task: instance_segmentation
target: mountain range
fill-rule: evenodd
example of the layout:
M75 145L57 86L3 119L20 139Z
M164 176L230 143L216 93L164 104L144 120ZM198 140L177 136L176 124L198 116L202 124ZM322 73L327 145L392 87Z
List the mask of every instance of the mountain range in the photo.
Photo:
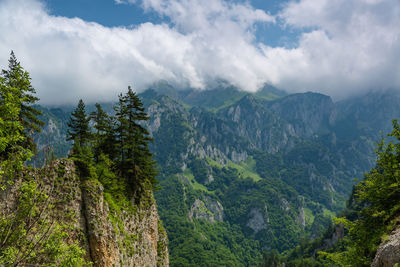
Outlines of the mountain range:
M139 95L150 117L146 125L154 140L151 147L159 166L159 189L155 194L159 212L169 238L170 262L172 266L254 266L261 260L263 251L277 249L280 253L292 248L304 239L311 240L321 235L337 212L344 209L353 186L375 163L374 148L384 132L390 132L391 120L400 116L400 95L394 91L378 91L336 102L328 96L313 92L289 94L267 85L256 93L248 93L222 82L207 90L177 90L166 82L158 82ZM65 139L69 115L73 107L39 107L44 114L42 118L46 123L43 131L35 136L39 154L31 163L39 166L51 157L48 150L58 157L67 155L70 145ZM105 110L112 113L112 104L102 105Z

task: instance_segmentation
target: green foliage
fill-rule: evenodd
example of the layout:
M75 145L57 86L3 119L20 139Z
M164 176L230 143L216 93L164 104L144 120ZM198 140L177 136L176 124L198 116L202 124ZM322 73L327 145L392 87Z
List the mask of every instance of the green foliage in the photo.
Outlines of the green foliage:
M208 170L207 165L204 160L194 158L190 160L188 166L196 175L195 176L196 181L200 183L201 184L205 184L208 180Z
M279 267L283 266L282 264L281 257L277 251L275 250L270 250L272 251L267 251L264 253L262 262L260 266L261 267Z
M36 117L42 113L30 106L39 99L32 95L35 91L30 83L29 73L24 70L17 61L13 52L11 52L11 56L9 62L9 70L3 70L0 79L0 188L4 189L5 178L10 182L12 182L13 173L21 169L23 163L33 155L32 151L35 149L31 136L34 131L40 131L39 127L43 123Z
M0 265L12 266L44 264L55 266L85 266L89 264L84 260L85 250L76 243L69 241L68 226L57 221L49 215L55 207L49 203L48 196L41 190L36 182L32 180L22 182L19 188L18 203L17 210L13 213L6 215L0 217L0 251Z
M72 152L70 156L72 160L73 159L78 171L79 175L83 180L93 178L91 177L96 177L96 172L93 159L93 154L91 148L87 146L80 146L80 144L78 140L77 142L75 142L72 148Z
M81 147L86 145L91 138L90 128L89 125L90 117L86 113L85 109L85 105L82 99L80 99L78 104L75 110L71 114L70 120L67 124L69 128L67 132L67 141L73 140L77 140Z
M158 152L156 155L157 162L163 167L163 175L168 176L168 175L178 173L180 170L180 164L182 163L177 161L181 154L185 152L189 144L187 136L186 131L190 131L190 129L185 121L180 114L173 114L167 117L163 113L161 116L161 126L164 131L156 131L154 134L154 143L152 147L156 147Z
M95 157L95 161L98 162L98 158L100 154L105 153L111 154L112 155L116 155L111 151L113 151L112 146L110 140L113 140L112 123L110 118L106 112L102 108L100 104L96 103L95 105L96 109L95 111L91 112L90 117L93 122L93 127L95 131L93 134L92 143L93 141L93 149Z
M135 196L136 200L139 200L141 195L145 189L146 181L149 181L154 186L157 182L155 178L158 172L156 168L156 164L148 147L148 143L153 140L151 139L148 131L141 124L149 119L144 110L143 105L138 96L132 90L129 86L126 95L120 95L118 104L114 107L115 113L116 128L115 131L116 141L118 145L119 155L115 160L121 175L126 178Z
M42 187L30 177L19 182L17 196L17 206L14 212L4 211L0 217L0 265L8 266L33 265L43 264L55 266L81 266L90 264L82 258L86 252L76 243L70 242L67 231L69 226L56 221L50 214L54 212L55 207L50 202ZM35 148L31 136L34 131L40 131L40 126L44 123L37 118L41 113L31 105L39 99L32 95L36 92L31 85L29 74L21 68L12 51L8 70L3 70L0 79L0 189L5 191L21 174L23 163L31 157Z
M356 186L354 190L350 208L354 212L348 212L349 216L336 219L336 223L343 224L349 232L344 240L345 245L344 250L330 254L326 252L325 256L338 264L346 266L369 266L374 258L377 249L385 233L391 232L398 223L396 219L400 213L400 178L400 126L397 120L393 120L393 131L388 136L392 139L387 144L384 139L378 144L377 152L377 160L376 167L370 170L370 172L365 174L365 179Z
M102 180L112 188L112 183L120 184L116 177L123 180L122 183L129 186L129 190L124 190L126 194L131 194L139 204L141 195L148 189L149 185L154 189L157 183L156 176L158 172L156 168L156 164L148 147L148 143L152 141L147 130L142 125L144 121L148 120L148 116L144 111L143 105L140 100L129 86L128 91L125 95L120 94L118 103L114 108L115 112L115 116L108 116L99 104L95 105L96 109L88 116L85 110L85 106L82 100L80 100L76 109L72 112L71 117L68 123L69 128L67 140L73 140L74 144L72 148L70 156L74 159L80 173L81 178L88 179L97 177L95 164L97 164L101 171L107 171L107 174L101 172L102 177L113 177L111 184L108 178ZM89 123L91 119L93 122L94 134Z
M189 187L191 186L182 181L177 176L172 176L160 181L161 185L169 194L163 194L159 191L155 193L161 217L168 234L169 241L170 261L171 266L254 266L261 257L259 243L251 241L243 234L238 226L234 226L226 222L219 222L211 223L202 219L194 219L191 221L187 216L191 204L195 199L202 196Z
M19 119L21 101L16 94L17 89L6 85L0 76L0 90L1 95L0 100L0 178L7 177L13 174L13 172L21 168L24 161L30 158L32 154L30 150L21 145L25 138L23 131L23 126ZM4 181L0 179L1 185Z
M338 210L344 206L344 199L333 199L333 192L328 189L323 189L331 182L326 179L332 171L330 166L326 161L322 160L322 156L328 153L321 145L309 142L298 143L287 155L273 154L266 152L258 152L253 156L256 160L256 171L263 177L278 178L294 189L299 194L323 205L332 210ZM349 187L351 182L347 182ZM318 189L315 187L321 187Z
M89 179L93 177L96 177L95 174L93 155L93 150L89 143L93 138L89 124L91 118L86 114L85 105L82 99L80 99L78 104L74 111L71 114L70 119L67 124L69 128L67 132L67 141L73 140L74 142L70 155L77 167L79 175L82 179Z
M17 188L16 211L11 213L7 210L0 215L0 265L10 266L29 265L63 266L87 266L91 264L83 259L87 251L80 247L79 240L73 240L69 233L75 228L69 222L73 215L70 211L61 215L67 217L63 222L59 221L58 208L74 197L59 191L67 179L64 168L54 169L54 173L46 173L47 178L55 177L50 189L41 183L43 178L23 171L23 163L31 157L34 146L30 136L35 131L39 131L42 123L36 116L42 114L30 105L39 100L31 94L36 93L30 84L29 74L23 70L12 52L8 71L3 70L0 81L0 190L7 189L17 177L27 173L33 177L24 177L18 180ZM123 219L127 212L133 215L138 207L145 211L154 202L150 190L155 187L157 171L148 146L151 139L143 124L148 118L140 100L130 88L125 96L120 96L120 112L110 118L97 103L95 111L89 117L86 113L82 99L72 113L68 125L67 141L74 141L70 156L74 160L83 187L87 189L94 185L98 188L104 186L104 197L110 209L110 219L121 238L121 247L131 256L134 252L134 244L138 237L125 232ZM46 192L55 189L54 194L60 194L60 200L50 199ZM133 196L138 201L134 208L132 204ZM94 133L89 125L92 118ZM120 145L115 148L114 144L119 141ZM96 196L92 190L88 195ZM55 154L51 153L51 159Z
M40 132L41 128L45 123L37 118L42 114L42 113L32 105L40 99L35 96L35 90L32 86L30 81L31 79L29 73L24 70L16 58L13 51L11 52L8 69L1 72L2 82L7 87L9 87L8 93L12 92L13 97L19 101L17 106L19 110L16 115L18 122L22 125L23 129L22 134L24 138L21 142L21 146L35 152L36 146L33 141L33 137L34 132ZM2 90L0 93L0 100L4 98Z

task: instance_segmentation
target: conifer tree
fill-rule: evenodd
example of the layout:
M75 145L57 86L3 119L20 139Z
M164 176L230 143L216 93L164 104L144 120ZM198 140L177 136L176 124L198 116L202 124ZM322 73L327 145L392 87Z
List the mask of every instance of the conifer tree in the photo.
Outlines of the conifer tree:
M11 88L14 88L13 93L15 97L19 99L20 110L18 118L24 129L23 133L24 137L22 146L33 151L37 148L33 141L32 134L35 132L40 132L44 122L37 118L43 114L33 106L39 99L39 98L34 95L36 93L30 82L31 79L29 73L23 69L17 60L13 51L11 52L8 69L6 70L3 69L1 73L5 85ZM4 98L1 95L0 98Z
M102 108L100 104L95 103L96 110L91 113L90 116L91 119L94 123L93 127L95 131L92 136L93 142L93 146L95 159L96 163L101 153L106 154L112 151L106 151L110 148L109 144L114 140L110 140L110 137L113 137L112 130L112 124L108 115Z
M82 99L80 99L78 104L76 108L71 114L70 120L67 124L70 129L67 132L67 141L73 140L78 142L81 147L85 146L88 142L89 141L91 136L89 124L90 118L86 113L85 109L85 105Z
M131 87L128 87L128 91L126 95L120 95L118 104L115 106L117 126L116 130L120 153L119 162L120 170L122 174L127 180L137 197L140 195L145 185L147 180L152 184L156 183L155 177L157 173L152 155L148 147L148 143L153 140L149 137L149 133L142 125L143 122L149 119L149 118L145 112L143 105L138 96L132 91Z
M334 221L344 225L347 231L341 243L345 245L344 249L331 253L323 252L320 254L335 262L339 266L370 266L374 258L379 245L382 241L384 236L394 230L398 225L398 217L400 213L400 182L400 125L398 120L392 120L393 129L389 136L391 141L387 142L384 138L379 143L376 151L377 157L376 166L366 173L363 181L356 185L353 191L347 212L347 217L338 218Z
M82 179L88 179L94 175L93 160L93 156L92 147L89 145L92 137L91 130L89 125L90 117L86 113L85 108L85 104L81 98L75 110L71 114L70 120L67 124L69 128L67 132L67 141L73 140L74 142L70 155L70 157L74 159L74 163L76 164L79 175Z
M25 141L26 137L24 133L22 124L19 118L21 110L21 100L17 95L17 88L11 87L6 84L4 78L0 77L0 187L2 187L2 176L10 176L14 170L21 168L24 161L28 160L32 154L30 150L22 145Z
M90 116L94 123L93 128L96 130L94 134L97 136L101 136L105 134L109 126L108 121L109 117L105 111L104 111L99 103L97 103L95 104L96 110L91 113Z
M115 141L116 141L115 145L117 149L117 154L115 158L116 164L122 176L126 176L126 158L125 143L127 140L128 122L126 118L127 116L127 110L123 100L123 96L124 95L120 94L118 103L114 107L115 115L114 119L115 123Z

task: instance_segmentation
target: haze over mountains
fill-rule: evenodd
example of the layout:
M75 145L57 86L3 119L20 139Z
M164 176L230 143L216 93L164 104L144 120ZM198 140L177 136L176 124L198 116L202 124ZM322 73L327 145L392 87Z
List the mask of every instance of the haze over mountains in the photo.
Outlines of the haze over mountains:
M400 118L400 0L0 0L0 265L35 264L43 260L34 250L45 252L42 256L50 265L70 260L82 265L91 261L95 266L369 266L373 262L400 262L400 247L385 244L398 243L400 217L400 127L394 119L393 131L377 148L377 142L392 130L392 119ZM44 238L53 224L70 229L62 234Z
M292 93L311 91L327 94L337 99L374 90L383 90L400 87L399 73L400 21L400 5L397 0L343 0L337 1L317 0L285 1L200 0L124 1L102 0L97 2L72 0L67 4L54 0L2 0L0 4L0 36L8 36L0 40L0 63L4 66L11 50L15 50L18 57L31 74L34 85L43 104L74 104L82 97L86 101L100 102L111 101L120 89L130 84L140 93L154 82L163 79L177 87L185 88L190 87L204 89L216 79L222 79L246 91L254 92L267 82ZM117 10L132 10L132 23L107 25L106 20L121 16ZM76 12L68 12L56 7L69 4Z

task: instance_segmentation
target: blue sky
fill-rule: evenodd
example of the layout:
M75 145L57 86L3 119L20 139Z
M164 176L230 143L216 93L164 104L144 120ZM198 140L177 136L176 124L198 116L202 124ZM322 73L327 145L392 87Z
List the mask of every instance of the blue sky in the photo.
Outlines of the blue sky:
M65 16L71 18L78 17L86 21L93 21L108 27L123 26L127 27L141 24L145 22L160 23L170 23L167 17L161 17L156 13L151 11L145 12L142 7L139 1L132 4L118 4L113 0L45 0L51 14L59 16ZM296 45L298 36L302 31L297 30L289 27L285 27L279 22L275 24L258 23L254 26L256 30L256 40L274 47L281 46L292 47ZM268 13L275 15L282 9L284 4L288 2L287 0L253 0L248 3L255 8L263 10ZM245 3L245 1L235 1L238 3Z
M46 0L45 2L51 13L55 15L70 17L79 17L87 21L94 21L106 26L128 26L132 24L138 24L149 21L154 22L160 22L161 20L159 16L153 12L144 12L140 4L141 3L131 4L117 4L117 2L113 0ZM249 2L255 8L264 10L270 13L275 14L282 8L282 4L288 1L278 0L253 0Z
M82 97L86 102L109 101L129 85L140 92L156 81L164 80L179 88L195 88L206 91L216 80L224 80L243 90L254 92L267 83L290 92L314 91L330 95L336 100L373 90L400 89L400 0L251 0L247 1L217 0L118 0L126 4L116 4L115 0L0 0L0 67L6 67L10 51L14 50L22 65L30 72L33 84L43 104L73 104Z

